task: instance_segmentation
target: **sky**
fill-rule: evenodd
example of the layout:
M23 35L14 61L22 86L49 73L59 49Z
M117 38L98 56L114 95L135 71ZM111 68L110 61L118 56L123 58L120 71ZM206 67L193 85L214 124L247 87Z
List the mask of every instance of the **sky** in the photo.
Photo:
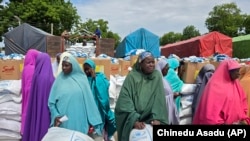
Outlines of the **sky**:
M118 34L122 39L129 34L140 28L145 28L160 37L169 32L182 33L183 29L187 26L191 25L195 26L198 31L202 34L209 32L205 26L205 20L208 16L209 12L212 11L214 6L232 2L235 2L238 7L242 12L250 15L250 0L70 0L77 9L77 11L81 18L84 23L88 19L97 20L102 19L108 22L108 26L111 31Z
M118 33L122 39L129 34L134 31L142 27L147 29L153 33L161 37L166 33L170 32L181 33L186 26L191 25L195 26L198 31L202 34L209 32L205 26L205 20L213 9L214 6L232 2L235 2L239 9L241 9L242 13L250 14L250 0L71 0L71 1L78 11L78 13L81 17L82 21L85 22L89 19L95 20L102 19L109 22L108 24L109 30L115 33Z

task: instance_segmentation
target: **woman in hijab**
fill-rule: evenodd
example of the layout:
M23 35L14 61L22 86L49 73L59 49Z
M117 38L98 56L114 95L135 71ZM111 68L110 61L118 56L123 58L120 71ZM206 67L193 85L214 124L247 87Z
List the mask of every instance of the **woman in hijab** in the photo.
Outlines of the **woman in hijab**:
M161 73L155 69L155 61L152 53L148 52L142 52L138 57L137 61L134 65L132 70L126 77L123 84L116 104L115 111L115 118L117 127L118 139L120 141L128 141L130 133L133 129L144 129L146 124L156 125L160 125L160 124L164 125L168 124L168 118L166 104L165 95Z
M195 83L196 85L195 91L193 96L192 107L192 115L194 115L197 106L200 101L200 98L208 81L211 77L213 74L215 70L215 69L214 65L210 64L206 64L206 65L202 67L197 76L196 79Z
M169 69L167 75L165 77L166 81L167 80L171 87L174 93L175 101L175 102L177 106L178 111L180 110L181 106L181 96L179 94L181 91L184 83L180 78L178 75L178 68L180 64L178 59L174 58L168 58L167 61L169 65Z
M242 78L240 79L240 83L244 90L246 94L247 98L248 105L248 109L247 113L249 117L250 115L250 85L249 87L250 81L250 66L248 65L244 66L243 65L241 70L243 74Z
M55 77L57 77L62 71L62 61L63 63L62 59L60 59L59 63L58 64L57 73L56 71ZM63 58L66 56L72 55L68 52L63 52L62 54L61 52L60 58Z
M93 127L97 135L102 135L102 125L103 125L100 114L97 107L86 76L79 65L76 59L70 54L66 54L61 60L60 64L62 64L62 70L59 74L55 80L50 93L48 105L50 110L51 116L51 122L50 126L56 126L81 132L88 135L89 127ZM62 121L61 117L67 117L68 120Z
M23 134L26 118L27 111L27 107L29 99L31 86L32 79L34 72L36 59L38 55L40 52L38 50L34 49L29 49L25 56L24 63L24 67L23 67L21 83L22 87L21 94L22 92L22 106L21 123L21 134Z
M54 77L53 75L50 56L46 53L40 53L37 57L36 61L34 74L33 76L30 94L29 102L28 102L26 119L25 126L23 134L22 141L41 141L43 137L47 132L50 124L50 115L48 105L48 100L51 88L54 81Z
M213 125L232 124L249 124L250 122L249 118L247 115L247 109L248 111L246 95L238 79L240 66L238 62L232 59L224 59L220 64L206 85L198 106L193 119L193 124L209 124Z
M163 83L165 94L166 101L168 112L168 118L169 124L171 124L178 125L180 120L179 118L179 114L177 110L176 105L174 101L174 95L171 87L167 81L167 80L163 77L167 75L169 67L167 61L165 59L161 59L157 62L156 69L157 70L162 73L162 77Z
M89 59L87 59L83 64L83 68L86 74L89 81L90 86L96 103L102 118L105 133L104 136L105 141L109 141L113 135L116 130L115 120L114 113L110 108L109 99L109 86L110 84L104 73L100 72L95 72L96 65L95 64L93 60ZM106 136L107 133L107 138Z

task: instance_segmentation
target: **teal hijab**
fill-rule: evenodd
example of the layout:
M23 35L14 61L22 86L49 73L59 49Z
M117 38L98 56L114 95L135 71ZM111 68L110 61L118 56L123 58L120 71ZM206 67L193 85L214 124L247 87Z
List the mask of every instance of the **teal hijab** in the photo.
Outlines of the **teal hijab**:
M98 109L95 103L94 98L88 83L88 80L85 74L82 70L77 61L71 54L66 54L62 60L66 61L72 64L72 72L68 74L64 74L64 71L60 72L55 81L50 92L49 101L48 105L51 113L51 126L55 125L54 124L55 118L66 115L68 118L68 120L60 124L60 127L77 131L87 134L90 126L93 126L96 132L100 135L102 134L102 125L103 123Z
M184 83L179 77L178 74L177 74L175 69L179 67L180 63L179 62L176 58L170 58L168 59L167 60L167 61L169 65L169 69L167 75L166 74L165 78L169 83L174 93L175 92L180 92ZM181 96L179 96L175 98L175 102L178 110L179 111L181 107Z
M158 70L154 70L152 73L147 75L143 73L140 66L143 61L146 57L148 53L144 54L145 55L140 54L137 61L134 65L132 70L126 77L123 84L119 94L115 109L115 116L117 128L118 138L119 141L128 141L130 133L133 128L134 123L137 121L144 122L148 124L154 119L160 121L163 125L168 123L168 117L166 105L164 87L163 88L162 74Z
M168 65L169 63L169 68L168 73L165 77L171 86L174 93L175 92L180 92L182 88L183 84L183 82L179 77L176 72L175 69L179 67L179 61L175 58L169 58L171 59L167 59Z
M93 95L99 111L101 115L102 120L104 124L102 125L106 127L104 127L107 131L108 136L110 139L116 130L115 119L114 112L110 109L109 98L109 86L110 84L104 73L100 72L96 72L96 77L94 78L91 77L87 77L92 91ZM96 66L95 62L93 60L89 59L85 60L84 64L88 64L91 68L95 70Z

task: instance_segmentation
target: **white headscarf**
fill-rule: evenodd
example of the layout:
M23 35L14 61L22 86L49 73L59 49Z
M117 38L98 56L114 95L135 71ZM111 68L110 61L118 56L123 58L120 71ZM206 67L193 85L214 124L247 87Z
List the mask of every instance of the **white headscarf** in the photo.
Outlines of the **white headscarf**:
M62 71L62 65L63 59L65 56L69 56L70 53L68 52L63 52L60 56L61 59L60 60L57 71L56 76L57 77Z

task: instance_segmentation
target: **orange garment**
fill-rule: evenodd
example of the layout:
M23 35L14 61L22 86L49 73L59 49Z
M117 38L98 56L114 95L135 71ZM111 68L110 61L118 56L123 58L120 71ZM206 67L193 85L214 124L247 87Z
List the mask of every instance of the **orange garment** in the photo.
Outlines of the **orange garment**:
M243 76L242 77L240 80L240 83L243 88L245 92L247 97L248 107L248 111L247 113L249 117L250 115L250 67L248 64L247 66L243 66L242 70L241 68Z

